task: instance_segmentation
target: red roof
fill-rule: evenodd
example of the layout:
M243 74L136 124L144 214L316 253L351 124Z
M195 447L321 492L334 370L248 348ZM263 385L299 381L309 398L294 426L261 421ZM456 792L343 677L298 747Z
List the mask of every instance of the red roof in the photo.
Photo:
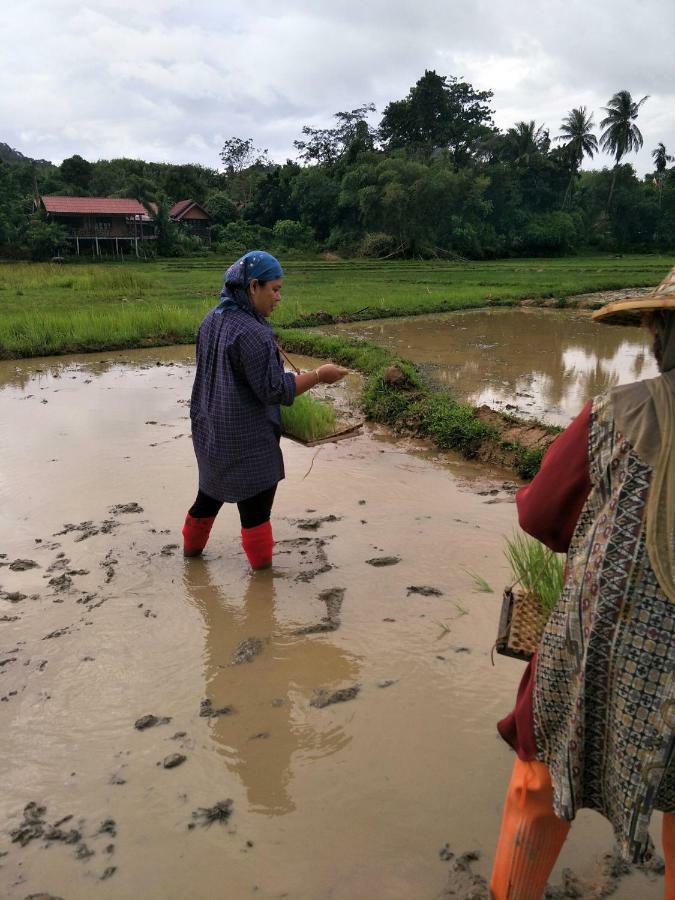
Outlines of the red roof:
M172 207L169 213L171 218L179 218L192 206L196 204L192 199L186 199L178 202Z
M52 213L127 215L149 216L147 211L140 202L132 198L110 198L55 196L42 196L42 201L47 212Z

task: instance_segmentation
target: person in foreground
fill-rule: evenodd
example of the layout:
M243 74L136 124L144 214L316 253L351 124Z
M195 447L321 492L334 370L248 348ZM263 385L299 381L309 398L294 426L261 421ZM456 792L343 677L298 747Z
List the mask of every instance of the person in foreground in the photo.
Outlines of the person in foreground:
M517 753L505 804L491 882L491 898L517 900L539 899L578 809L594 808L611 822L621 856L631 862L646 861L653 854L648 828L653 809L663 811L662 839L666 864L665 896L675 900L675 448L675 267L649 298L611 303L594 313L595 320L609 324L644 324L652 331L659 377L614 388L590 401L548 450L536 479L517 493L520 527L555 551L568 553L563 592L546 625L540 645L521 682L514 711L497 725L499 732Z
M285 372L271 326L266 321L280 300L283 271L279 261L267 252L254 250L241 257L226 272L220 303L206 315L198 330L196 346L196 373L191 399L192 438L199 471L199 491L182 528L185 556L198 556L205 547L216 516L224 502L236 502L239 510L243 548L253 570L271 566L274 545L270 516L278 481L284 478L284 465L280 445L280 404L291 405L296 397L321 382L333 383L344 377L348 370L332 364L326 364L310 372L294 374Z

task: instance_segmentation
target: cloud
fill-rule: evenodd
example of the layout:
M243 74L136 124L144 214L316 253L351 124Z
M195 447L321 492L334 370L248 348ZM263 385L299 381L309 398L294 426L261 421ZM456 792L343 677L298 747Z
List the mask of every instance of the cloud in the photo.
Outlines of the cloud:
M668 0L597 0L593 5L579 0L515 0L499 4L486 0L456 0L451 5L422 0L414 4L397 0L334 0L330 5L293 0L280 4L264 0L188 3L183 0L102 0L84 5L74 0L25 0L3 12L5 37L0 52L4 83L0 98L1 139L28 155L59 160L76 152L93 159L124 155L218 166L218 152L225 136L250 137L279 161L296 154L292 145L304 126L329 127L334 113L373 100L380 113L388 101L404 97L426 68L468 79L479 89L493 89L496 124L505 129L516 121L535 119L557 134L561 120L573 106L586 105L599 123L604 105L615 91L626 88L637 98L651 94L638 119L645 138L645 149L631 160L643 171L651 169L650 152L659 140L675 150L675 57L669 45L675 28L675 5Z

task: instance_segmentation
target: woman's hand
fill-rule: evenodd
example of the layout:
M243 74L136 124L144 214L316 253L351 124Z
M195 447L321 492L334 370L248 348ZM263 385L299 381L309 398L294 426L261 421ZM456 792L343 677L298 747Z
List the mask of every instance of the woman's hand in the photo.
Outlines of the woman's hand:
M331 363L320 366L316 371L318 376L319 382L329 384L335 383L345 377L348 372L348 369Z

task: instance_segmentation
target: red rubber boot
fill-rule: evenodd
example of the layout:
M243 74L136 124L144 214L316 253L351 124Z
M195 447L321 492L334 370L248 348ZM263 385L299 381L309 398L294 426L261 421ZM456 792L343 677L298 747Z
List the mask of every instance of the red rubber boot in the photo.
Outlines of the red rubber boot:
M254 528L241 528L242 545L251 566L255 570L267 568L272 564L273 549L274 543L271 524L270 520Z
M182 532L184 540L183 556L190 557L199 556L202 552L207 543L212 526L216 517L194 517L187 513Z

